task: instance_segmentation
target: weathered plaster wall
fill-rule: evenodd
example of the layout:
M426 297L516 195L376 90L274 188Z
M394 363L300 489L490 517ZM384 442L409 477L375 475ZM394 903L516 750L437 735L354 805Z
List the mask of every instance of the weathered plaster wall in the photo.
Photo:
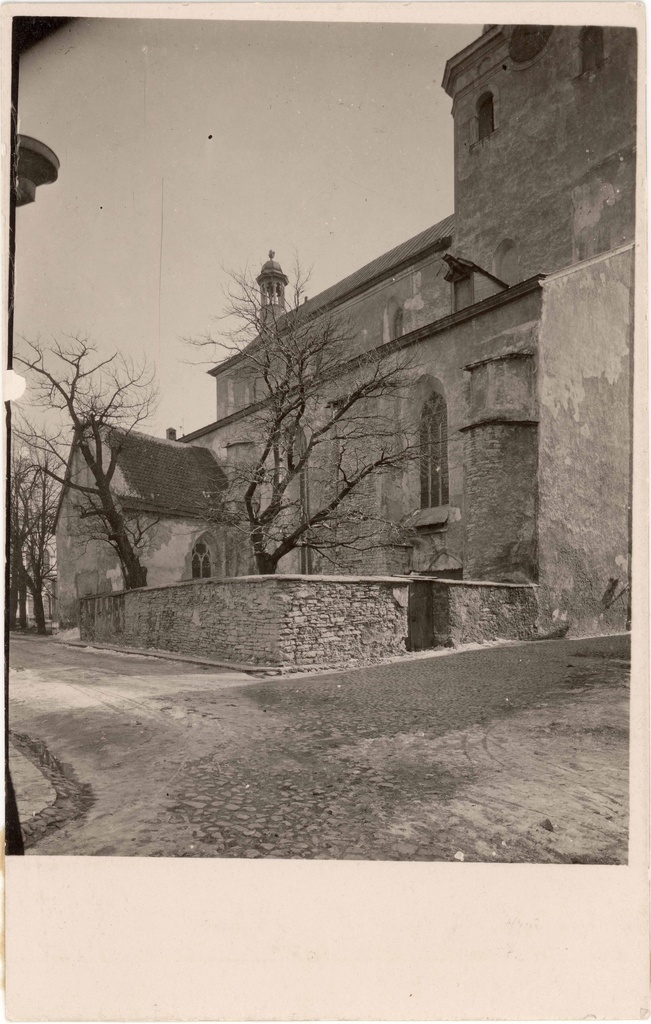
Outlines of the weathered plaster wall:
M105 593L122 589L123 578L117 557L108 543L87 539L82 532L79 517L69 491L63 500L57 523L56 546L59 627L63 629L76 625L78 620L78 598L84 594Z
M404 652L407 627L408 581L375 578L260 576L219 581L211 579L158 588L147 588L105 598L86 598L82 603L82 639L110 641L121 645L189 653L194 655L254 664L307 665L347 662L353 659L368 661Z
M392 339L395 314L402 309L402 334L406 333L449 314L452 308L451 284L444 279L448 269L438 253L416 261L412 265L371 286L361 294L341 303L337 310L348 330L355 338L355 348L350 351L367 351ZM231 372L226 371L216 379L217 418L229 416L255 400L263 397L263 389L255 390L252 382L244 379L241 370L235 367Z
M605 605L628 584L629 574L630 449L633 253L630 249L596 259L545 281L539 352L539 552L543 618L550 622L569 622L572 633L599 633L626 626L627 593L609 607Z
M529 64L515 65L509 56L506 38L496 49L483 50L458 78L454 108L455 126L455 253L498 273L491 265L501 243L508 238L516 244L520 281L536 273L550 273L579 260L623 244L634 237L636 58L636 39L634 29L604 28L604 62L595 72L582 74L579 27L556 27L545 50ZM496 130L484 140L477 141L477 101L487 91L494 93Z
M87 537L74 505L74 499L68 495L64 500L57 528L57 551L59 618L61 628L69 628L78 622L78 599L85 594L120 592L125 584L117 555L108 542ZM160 586L191 578L191 550L198 537L207 539L213 559L213 574L223 576L225 572L225 540L223 530L194 519L162 518L146 533L141 556L143 565L147 568L147 581L150 586Z
M464 369L468 364L535 351L541 300L541 289L535 288L525 294L507 298L495 308L437 329L437 325L409 349L414 387L396 403L392 414L397 422L416 424L424 402L436 385L446 397L448 409L449 507L444 522L420 529L410 547L395 547L369 552L361 559L352 560L349 571L379 573L455 569L464 565L466 538L464 515L464 439L462 430L471 420L471 398L468 388L468 375ZM420 510L420 478L418 466L415 462L399 471L385 476L369 491L369 502L396 523ZM519 371L508 375L491 368L490 408L506 414L533 415L531 376L524 378ZM193 440L193 444L210 446L220 459L227 461L234 442L250 439L253 423L244 416L218 426ZM289 572L299 569L295 552L281 562L280 571ZM251 572L245 567L248 548L247 541L241 537L234 545L242 551L242 572Z

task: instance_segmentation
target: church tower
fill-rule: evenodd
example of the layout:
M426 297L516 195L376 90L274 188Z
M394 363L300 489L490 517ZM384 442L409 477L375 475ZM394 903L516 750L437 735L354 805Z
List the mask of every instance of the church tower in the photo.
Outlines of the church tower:
M275 255L274 251L270 249L268 261L262 266L261 271L256 280L260 288L260 298L263 315L267 316L272 314L277 318L285 313L285 288L289 282L279 263L274 259Z
M470 260L509 284L559 269L631 242L634 238L635 190L636 86L637 62L635 29L618 27L531 25L487 25L480 37L448 61L442 86L453 100L455 144L455 256Z

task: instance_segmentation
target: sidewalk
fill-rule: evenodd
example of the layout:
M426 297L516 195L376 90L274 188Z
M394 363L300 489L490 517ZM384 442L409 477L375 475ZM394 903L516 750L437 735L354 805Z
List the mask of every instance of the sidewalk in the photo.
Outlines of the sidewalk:
M55 789L38 768L13 745L10 740L8 748L8 761L15 793L20 823L24 825L46 808L50 806L55 802L57 795Z

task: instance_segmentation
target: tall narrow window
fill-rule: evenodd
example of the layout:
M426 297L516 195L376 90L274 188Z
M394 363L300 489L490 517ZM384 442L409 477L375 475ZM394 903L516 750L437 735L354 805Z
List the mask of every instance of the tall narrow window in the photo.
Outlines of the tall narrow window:
M582 68L582 73L593 72L603 63L604 56L603 33L603 28L596 26L590 26L583 29L581 36Z
M209 549L204 541L197 541L194 546L192 552L192 579L207 578L212 575L211 558Z
M494 106L493 95L490 93L486 93L480 97L477 106L478 130L478 138L480 141L486 138L492 134L494 130Z
M396 311L393 318L392 333L392 338L394 339L402 336L403 332L404 315L402 307L399 307Z
M426 401L422 411L420 425L420 472L421 508L440 507L449 503L447 419L447 408L445 400L441 395L435 393Z

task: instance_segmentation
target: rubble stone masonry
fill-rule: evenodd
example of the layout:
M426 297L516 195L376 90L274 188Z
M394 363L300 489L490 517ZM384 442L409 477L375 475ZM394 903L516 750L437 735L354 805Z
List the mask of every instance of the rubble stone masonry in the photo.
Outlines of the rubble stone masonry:
M364 577L253 576L228 579L208 579L81 599L81 639L107 642L143 649L165 650L241 663L291 665L335 664L357 660L366 661L406 653L408 586L407 580ZM124 606L117 615L112 606L115 601Z
M409 629L409 577L275 575L200 580L80 599L81 638L93 642L107 642L120 646L181 653L239 664L297 666L367 664L406 653ZM503 639L529 639L535 635L537 587L472 581L447 581L412 577L419 585L432 587L431 620L433 646Z

